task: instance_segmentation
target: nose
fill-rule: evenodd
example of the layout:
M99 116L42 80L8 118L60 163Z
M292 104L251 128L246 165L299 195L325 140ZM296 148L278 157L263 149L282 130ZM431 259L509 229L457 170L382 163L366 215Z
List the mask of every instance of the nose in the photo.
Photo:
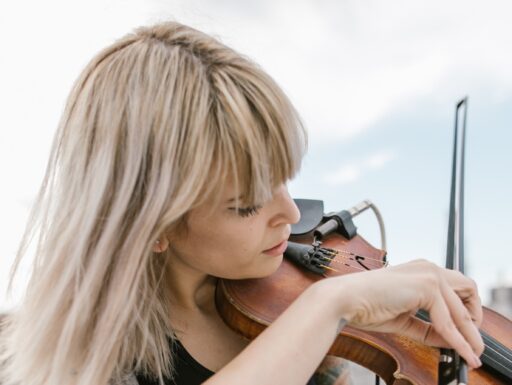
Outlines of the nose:
M291 197L288 191L287 186L283 184L276 190L273 201L274 201L276 211L270 220L270 224L272 227L277 226L284 224L293 224L298 222L300 218L300 212L297 206L294 201Z

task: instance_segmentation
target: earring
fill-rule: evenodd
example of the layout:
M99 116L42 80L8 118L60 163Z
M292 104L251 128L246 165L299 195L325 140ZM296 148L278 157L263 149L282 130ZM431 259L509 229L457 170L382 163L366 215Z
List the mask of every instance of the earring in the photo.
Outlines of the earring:
M169 244L166 238L162 238L164 239L159 239L155 240L152 248L154 252L159 253L161 253L167 250Z

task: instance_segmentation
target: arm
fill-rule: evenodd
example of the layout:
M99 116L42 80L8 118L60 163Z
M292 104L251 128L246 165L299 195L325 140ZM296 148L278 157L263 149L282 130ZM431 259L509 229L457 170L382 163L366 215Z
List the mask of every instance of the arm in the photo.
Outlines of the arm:
M476 367L480 365L477 355L483 352L483 343L477 328L482 318L482 311L475 284L460 273L440 268L426 261L416 261L388 268L353 274L321 280L309 287L284 313L233 360L209 380L206 384L236 384L244 377L244 384L305 384L326 354L336 336L340 319L346 319L352 326L368 330L400 333L432 345L452 347L465 359L470 367ZM420 308L430 311L432 327L411 316Z
M209 380L205 384L239 384L242 377L244 384L305 384L319 365L337 335L338 326L341 317L339 313L331 304L330 297L325 295L324 285L313 284L279 317L254 340L250 343L246 349Z

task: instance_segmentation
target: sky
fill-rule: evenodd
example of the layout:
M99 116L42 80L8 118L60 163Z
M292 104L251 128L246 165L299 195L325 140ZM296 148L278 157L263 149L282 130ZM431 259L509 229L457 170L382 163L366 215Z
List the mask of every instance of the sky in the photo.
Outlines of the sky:
M510 170L512 166L512 47L511 1L418 1L262 0L255 2L235 0L199 1L130 0L44 1L1 2L0 8L0 214L0 311L20 302L30 269L29 258L23 264L11 297L4 296L9 271L32 203L41 182L53 136L69 92L80 71L98 51L138 26L173 19L210 33L260 64L284 89L299 112L309 132L309 151L299 175L289 185L293 197L324 200L326 211L344 210L368 198L377 205L386 224L388 258L392 265L423 257L441 265L445 259L453 126L456 101L465 96L469 96L466 159L466 273L477 281L484 304L490 302L490 287L512 284L512 270L508 240L512 224L512 184ZM369 211L354 219L360 235L379 247L378 223Z

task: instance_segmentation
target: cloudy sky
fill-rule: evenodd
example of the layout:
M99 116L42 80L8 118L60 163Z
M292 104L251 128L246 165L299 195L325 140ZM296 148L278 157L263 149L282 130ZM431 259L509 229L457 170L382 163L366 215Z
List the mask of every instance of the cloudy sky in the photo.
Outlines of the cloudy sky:
M167 19L180 21L214 35L262 65L285 90L301 114L310 134L310 148L300 175L289 187L295 197L324 199L327 211L345 209L364 199L371 199L382 211L388 235L388 253L392 265L422 256L442 265L445 252L454 106L461 97L469 96L466 175L466 245L467 273L478 282L484 301L488 303L490 286L512 283L511 257L507 241L512 225L511 181L512 153L512 23L512 3L506 0L426 1L259 0L254 2L235 0L199 1L135 0L43 1L1 2L0 13L0 197L0 309L12 306L19 301L29 269L27 260L11 299L5 298L7 275L31 204L41 181L53 133L72 83L90 58L99 50L137 26ZM379 246L378 224L369 212L355 218L360 234Z

